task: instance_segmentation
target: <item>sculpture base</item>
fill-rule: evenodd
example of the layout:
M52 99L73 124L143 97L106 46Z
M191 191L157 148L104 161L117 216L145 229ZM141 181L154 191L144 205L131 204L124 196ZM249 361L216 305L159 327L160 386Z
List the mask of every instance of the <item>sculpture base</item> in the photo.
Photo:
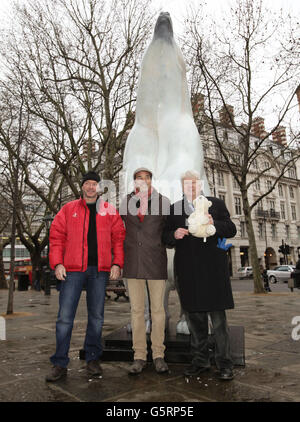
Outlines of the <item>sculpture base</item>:
M133 361L132 338L132 334L127 332L127 328L123 327L111 333L103 338L104 346L101 358L102 361ZM166 330L165 343L166 347L165 354L165 360L169 363L190 363L192 356L190 349L190 335L176 334L176 328L174 325L173 329ZM245 366L245 355L244 328L241 326L229 326L229 332L231 351L234 366ZM147 360L152 362L151 342L150 335L147 335L147 350L148 348ZM214 346L213 337L209 335L210 339L210 349L211 363L214 364ZM85 360L85 352L82 348L79 353L80 359Z

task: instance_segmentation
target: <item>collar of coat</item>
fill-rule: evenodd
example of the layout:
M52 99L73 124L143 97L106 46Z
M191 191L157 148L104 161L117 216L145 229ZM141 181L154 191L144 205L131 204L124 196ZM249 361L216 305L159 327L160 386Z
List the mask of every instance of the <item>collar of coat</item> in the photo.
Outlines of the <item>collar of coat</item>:
M153 187L152 188L152 192L150 196L148 198L148 202L150 202L152 198L155 198L153 197L159 196L159 194L157 190ZM138 201L141 199L136 195L135 191L134 191L129 194L129 196L130 198L135 197L136 200Z
M101 198L100 194L97 198L96 204L96 208L97 214L99 214L103 216L107 214L109 214L113 215L116 213L116 209L109 203L101 199ZM78 203L86 209L88 209L86 201L81 197L78 201L80 202Z

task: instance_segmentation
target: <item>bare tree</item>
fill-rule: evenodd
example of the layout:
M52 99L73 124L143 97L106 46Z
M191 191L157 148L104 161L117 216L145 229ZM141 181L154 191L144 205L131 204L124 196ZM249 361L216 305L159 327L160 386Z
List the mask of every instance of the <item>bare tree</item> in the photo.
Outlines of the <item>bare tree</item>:
M297 145L299 138L299 130L290 131L291 139L287 145L275 143L271 141L282 127L297 106L295 92L299 82L299 47L296 43L297 37L291 37L291 29L299 32L299 23L288 16L283 16L265 8L262 0L237 0L228 17L224 17L222 24L223 32L215 22L210 28L211 32L205 34L203 24L203 10L192 11L186 22L187 36L184 41L186 55L189 59L194 93L202 92L207 102L207 113L203 114L201 131L206 133L208 138L216 142L224 163L232 174L241 191L243 209L249 241L250 254L254 275L254 292L260 293L264 292L261 280L255 237L251 215L255 207L261 200L272 192L278 182L295 163L299 156L299 149ZM272 182L266 191L251 203L249 199L249 190L262 176L273 174ZM261 130L258 136L253 137L253 128L259 117L267 112L275 118L271 130ZM263 168L257 168L257 163L263 161Z
M32 2L17 11L22 30L21 36L17 33L11 39L6 55L9 71L7 75L8 86L12 93L22 95L28 111L35 118L37 136L31 143L32 152L43 160L55 162L76 198L80 194L77 182L87 168L100 172L104 178L113 180L121 169L123 150L128 131L133 123L133 111L139 64L144 47L150 33L152 18L147 1L132 0L107 1L95 0L57 0L50 2L40 0Z
M21 95L15 99L2 83L1 90L0 145L0 164L2 172L2 178L1 183L3 187L1 195L2 203L11 219L11 224L5 230L12 240L11 249L11 272L14 273L14 246L16 234L30 253L33 271L33 286L35 280L36 268L40 266L42 252L47 244L47 234L44 229L43 218L46 214L58 212L61 205L60 198L63 182L62 178L57 182L58 170L53 166L43 163L38 156L32 154L32 139L36 137L36 132L31 121L32 117L24 107L23 99ZM9 300L12 302L12 292ZM12 304L8 307L12 310ZM35 191L39 192L38 196Z

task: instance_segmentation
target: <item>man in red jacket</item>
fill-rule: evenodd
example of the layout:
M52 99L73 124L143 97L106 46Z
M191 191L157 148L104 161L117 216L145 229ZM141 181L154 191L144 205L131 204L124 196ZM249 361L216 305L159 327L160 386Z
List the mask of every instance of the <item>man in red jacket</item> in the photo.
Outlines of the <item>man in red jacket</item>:
M56 325L56 352L50 359L53 365L51 372L46 377L46 381L56 381L67 375L67 366L69 362L68 354L74 320L83 285L86 285L86 296L88 315L88 321L84 346L88 373L92 376L99 376L102 372L99 362L102 351L101 339L104 314L105 288L108 278L117 279L120 275L120 270L123 266L124 260L123 244L125 236L124 224L119 214L112 205L98 198L98 184L100 180L99 176L93 172L88 172L82 179L82 198L68 203L62 207L52 223L50 233L50 249L49 256L51 269L55 269L56 278L61 281L58 318Z

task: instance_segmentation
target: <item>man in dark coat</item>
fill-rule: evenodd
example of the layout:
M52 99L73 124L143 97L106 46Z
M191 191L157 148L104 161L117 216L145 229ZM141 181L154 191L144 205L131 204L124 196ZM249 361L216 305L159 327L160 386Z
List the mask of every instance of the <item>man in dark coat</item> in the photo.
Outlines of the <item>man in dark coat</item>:
M131 316L132 336L134 355L134 361L129 370L129 375L140 374L146 366L147 356L146 328L144 315L145 299L145 288L147 284L149 294L152 325L151 337L153 362L157 373L163 373L168 371L168 367L164 359L164 349L165 312L163 304L167 272L167 259L166 248L162 243L162 234L170 207L170 201L165 197L159 194L152 186L152 173L144 167L134 171L135 191L126 196L120 207L120 212L126 227L126 235L124 245L124 251L125 257L123 273L123 277L127 279L127 283L131 307Z
M213 203L209 209L210 224L214 225L216 229L216 234L205 239L192 236L188 231L188 217L194 211L192 201L201 193L202 183L198 173L194 171L189 171L182 176L183 192L183 200L172 205L163 236L163 242L169 246L176 246L174 262L181 304L185 312L191 336L191 347L193 355L192 363L185 371L186 376L197 375L209 369L210 365L208 343L208 312L210 315L214 331L215 347L215 356L216 364L219 370L219 379L228 380L233 378L233 366L231 357L227 322L225 310L233 308L234 304L230 282L227 255L225 250L218 247L218 238L230 238L235 236L236 228L223 201L217 198L211 197L206 198Z

